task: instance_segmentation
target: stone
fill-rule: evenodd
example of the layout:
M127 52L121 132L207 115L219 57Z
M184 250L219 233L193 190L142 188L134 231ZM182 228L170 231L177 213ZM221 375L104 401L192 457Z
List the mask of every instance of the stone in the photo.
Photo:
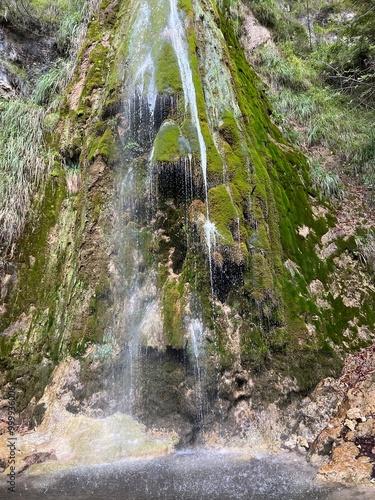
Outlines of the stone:
M309 449L309 444L307 440L304 437L300 436L298 438L298 446L305 449Z
M345 426L349 428L349 429L353 431L355 430L356 424L354 421L347 419L346 419L344 423Z
M358 437L362 437L370 435L375 435L375 419L373 418L369 418L364 422L362 422L357 425L356 434Z
M359 455L359 451L355 444L350 442L345 442L338 446L334 449L331 462L322 466L319 470L317 477L322 480L332 482L350 482L365 483L370 481L373 465L367 457L354 458Z
M350 408L347 413L347 418L351 420L359 420L363 422L367 421L366 420L366 418L363 414L362 411L358 408Z

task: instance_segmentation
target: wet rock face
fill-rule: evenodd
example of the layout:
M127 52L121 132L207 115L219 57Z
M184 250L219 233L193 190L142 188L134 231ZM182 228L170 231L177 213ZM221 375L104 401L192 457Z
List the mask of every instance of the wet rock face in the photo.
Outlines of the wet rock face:
M26 94L31 91L32 82L48 68L51 62L57 58L56 42L54 37L41 32L39 27L35 26L31 29L26 22L23 26L14 26L6 19L0 17L0 97L8 99L21 95Z
M109 406L108 395L98 391L82 400L85 390L82 384L84 377L79 360L68 358L53 371L50 383L45 390L43 396L37 403L42 418L39 427L29 431L18 425L21 418L17 417L17 443L19 447L17 458L17 474L22 473L30 468L30 472L48 472L68 466L109 462L131 457L157 456L169 452L177 440L176 434L169 432L149 432L131 417L118 412L106 417L100 407ZM7 446L7 426L0 425L0 469L7 471L7 459L9 452ZM6 412L3 407L3 402L0 402L0 423L6 422Z
M374 357L375 347L373 346L347 358L343 373L338 382L338 388L341 394L341 399L337 411L326 427L318 436L311 447L310 458L311 463L320 467L318 475L321 480L344 482L361 482L366 483L375 477L375 362Z
M7 262L0 259L0 316L5 312L5 308L4 303L12 288L15 282L16 282L17 274L16 266L12 263Z

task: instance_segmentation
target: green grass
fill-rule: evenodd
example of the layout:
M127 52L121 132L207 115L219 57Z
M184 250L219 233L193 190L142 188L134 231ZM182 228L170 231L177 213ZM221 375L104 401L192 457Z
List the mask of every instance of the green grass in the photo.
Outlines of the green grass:
M36 84L33 97L37 105L49 105L56 101L55 104L57 103L59 93L66 84L68 80L69 70L69 62L61 61L57 66L53 67L46 73L39 78Z
M290 44L284 44L277 49L266 46L260 48L255 52L254 60L257 70L268 83L269 87L268 93L273 105L275 122L281 127L288 137L301 146L323 146L340 156L343 167L348 174L360 175L366 186L371 187L375 184L374 166L375 162L375 112L361 109L351 103L348 98L326 86L309 60L303 60L294 55ZM290 134L290 126L298 126L298 134Z
M13 101L0 101L0 166L0 244L7 246L20 236L29 212L33 195L49 169L52 155L47 149L43 140L46 110L56 109L59 103L59 95L70 80L74 67L74 63L93 13L99 6L99 0L57 0L53 2L46 0L8 0L0 5L0 19L5 19L22 33L39 35L52 33L56 36L57 48L60 58L35 81L27 81L28 76L22 68L14 65L8 69L12 74L16 74L34 89L29 99L17 99ZM67 177L69 193L75 194L79 187L79 171L71 171Z
M65 14L62 18L59 24L59 28L57 34L57 43L59 50L63 53L69 53L70 50L73 43L71 42L79 38L80 33L80 29L82 22L82 5L77 5L75 9L72 9Z
M357 246L358 254L360 261L369 269L371 273L375 274L375 232L372 230L367 232L364 236L355 236L355 242Z
M0 142L3 146L0 151L0 232L2 243L9 245L22 231L29 210L33 192L45 175L51 163L51 157L46 151L43 144L43 131L45 114L44 109L30 102L19 100L13 101L0 101Z
M78 11L82 10L85 2L82 0L56 0L52 2L49 0L5 0L0 7L0 15L8 18L13 23L26 25L29 23L59 23L63 17L72 12L73 10Z
M342 199L344 194L343 186L339 178L336 174L332 173L326 172L320 164L316 160L312 160L309 162L310 166L310 175L313 186L322 197L332 201L332 200L337 199Z
M302 91L306 91L312 84L311 80L313 76L312 70L302 63L300 59L290 52L284 56L277 50L268 46L262 46L255 53L254 63L259 71L265 76L272 87L277 88L284 86L296 92Z

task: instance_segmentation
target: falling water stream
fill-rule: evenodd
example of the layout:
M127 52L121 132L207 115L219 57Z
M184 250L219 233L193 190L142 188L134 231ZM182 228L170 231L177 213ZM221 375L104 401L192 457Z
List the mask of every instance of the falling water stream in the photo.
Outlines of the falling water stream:
M199 147L199 161L203 183L203 191L206 213L203 229L207 247L212 295L213 295L212 258L217 242L218 231L210 218L207 175L207 152L201 126L183 16L179 11L177 0L142 0L134 10L135 18L131 20L124 107L124 159L122 171L118 171L114 229L115 265L115 285L119 308L113 327L117 341L123 353L123 384L120 396L123 400L121 411L132 414L138 386L139 357L142 346L156 346L162 342L163 332L160 298L157 286L157 268L147 255L147 247L153 232L153 219L155 208L142 206L145 191L152 206L154 140L170 109L180 106L179 98L172 93L160 94L157 83L157 61L163 44L170 43L175 54L181 79L184 113L195 129ZM111 498L115 500L290 500L346 500L358 496L364 500L372 498L366 488L344 488L336 486L319 486L314 483L315 470L298 457L291 455L277 458L261 457L249 457L227 452L194 450L178 452L165 457L145 460L126 460L112 464L90 467L81 467L47 476L20 478L15 498L36 499L43 497L58 500L72 496L78 500ZM198 310L185 319L190 361L194 371L196 416L203 422L205 409L203 381L204 375L205 329ZM192 190L194 156L187 143L184 160L185 191ZM142 157L144 173L140 175L138 168ZM239 218L237 218L239 239Z
M154 345L162 335L161 307L157 290L157 273L154 265L147 262L145 243L154 230L152 218L155 213L155 208L144 209L141 203L143 192L149 192L148 198L153 205L154 140L170 110L178 107L178 96L173 93L161 93L157 86L158 59L164 45L169 44L173 48L181 79L184 115L194 127L199 147L199 163L201 171L206 215L204 230L207 248L212 291L212 252L216 242L216 225L210 221L207 194L207 152L199 118L196 91L189 59L189 50L183 21L177 6L177 0L144 0L139 5L131 28L127 63L128 67L128 76L125 82L125 108L124 167L118 174L117 219L115 230L114 244L117 249L117 287L121 309L115 329L120 340L126 344L124 364L123 390L124 410L131 414L138 383L138 361L141 345ZM186 326L193 350L191 354L195 367L198 413L202 413L202 389L201 384L203 337L203 325L197 326L197 319L193 319ZM193 157L189 142L182 137L187 154L184 161L186 192L192 192L192 173ZM147 175L140 181L139 160L135 159L134 148L148 153Z

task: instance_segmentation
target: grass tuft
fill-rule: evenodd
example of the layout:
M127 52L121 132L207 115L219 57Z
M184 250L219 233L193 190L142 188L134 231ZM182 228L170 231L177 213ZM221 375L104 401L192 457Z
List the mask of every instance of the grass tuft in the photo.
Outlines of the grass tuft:
M321 196L331 201L335 199L342 199L344 195L344 192L342 184L339 178L336 174L332 173L326 172L321 165L317 161L313 159L309 161L310 169L310 175L313 187Z
M32 103L21 100L13 101L0 101L0 142L3 146L0 151L0 237L2 245L8 245L21 234L30 205L33 193L47 172L51 164L51 156L46 152L43 142L43 128L45 113L44 109Z
M62 61L57 66L53 67L46 73L39 78L36 85L33 97L37 105L46 105L57 104L58 96L60 91L66 84L68 80L68 69L69 63Z
M356 236L355 241L357 246L358 254L360 261L373 273L375 273L375 232L372 230L363 236Z

